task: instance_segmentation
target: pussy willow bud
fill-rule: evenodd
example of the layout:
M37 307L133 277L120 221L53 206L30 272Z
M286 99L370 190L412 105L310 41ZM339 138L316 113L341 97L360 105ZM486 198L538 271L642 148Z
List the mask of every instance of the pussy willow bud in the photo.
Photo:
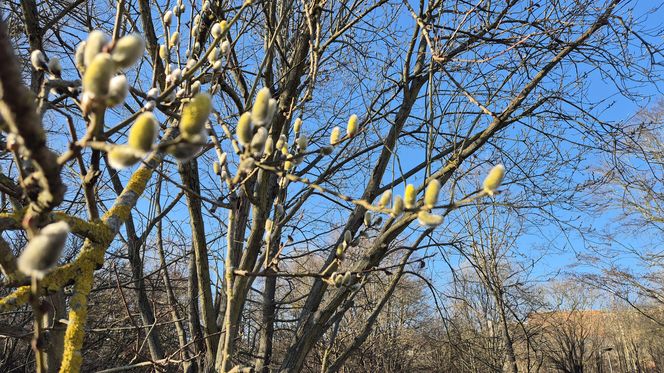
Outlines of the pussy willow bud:
M82 81L83 90L93 99L98 97L102 97L107 95L109 88L110 81L115 71L115 67L110 55L107 53L98 53L87 67Z
M215 23L212 28L211 30L211 34L215 39L219 38L222 34L222 29L219 23Z
M342 281L343 286L349 286L351 282L352 278L351 272L347 272L349 271L345 272L343 276Z
M41 280L46 273L56 265L64 247L69 231L69 225L63 221L52 223L41 229L39 233L31 239L17 260L17 267L20 271L29 276L34 276Z
M135 164L141 160L141 158L134 148L124 145L119 145L113 147L107 154L109 166L116 170L120 170L131 166Z
M193 94L197 94L201 89L201 85L200 81L195 81L195 82L191 84L191 93Z
M173 9L173 14L174 12L175 16L179 16L182 12L180 7L179 5L175 5Z
M220 175L221 173L221 168L220 163L215 161L213 164L213 170L215 174Z
M333 280L335 287L340 287L343 283L343 275L339 273L335 272L333 272L333 273L331 276Z
M180 44L180 36L179 32L175 31L171 36L169 41L171 49L172 48L173 48Z
M211 99L209 95L205 93L199 93L190 100L183 108L179 126L182 137L186 139L189 137L199 134L203 131L209 116L212 108Z
M139 152L148 152L151 150L152 146L156 139L159 131L159 126L156 117L150 112L146 112L139 115L129 132L128 139L128 145Z
M299 151L301 152L305 152L307 148L308 144L308 138L305 136L301 136L297 138L296 143L297 146Z
M86 41L81 41L83 42L79 43L76 49L75 56L75 62L76 66L81 72L84 71L85 67L85 57Z
M485 179L483 183L483 189L486 194L490 196L493 196L501 184L504 177L505 171L505 167L501 164L500 164L493 167L490 171L488 175Z
M247 157L241 161L238 167L239 171L242 173L247 174L251 172L254 168L255 166L255 162L254 158L250 157Z
M278 139L275 145L275 148L279 150L281 150L287 142L287 139L285 135L283 134L281 134Z
M116 106L124 102L128 94L129 90L127 79L124 75L117 75L111 79L109 83L109 87L108 96L106 100L106 106L111 107Z
M45 70L47 67L47 63L46 58L45 56L41 50L34 50L31 54L31 58L30 58L33 68L38 71Z
M284 164L284 170L288 171L289 170L292 168L293 168L293 162L289 161L285 161Z
M155 101L150 100L145 103L143 107L145 111L154 111L155 107L156 106Z
M347 246L352 240L352 235L350 231L346 230L344 233L343 243L344 242Z
M416 203L416 192L415 188L412 184L408 184L405 189L404 196L404 201L405 207L410 209L415 207Z
M378 207L383 208L389 205L390 202L392 197L392 191L390 190L386 190L381 196L380 201L379 199Z
M258 91L252 109L252 121L255 125L260 126L264 125L266 123L269 112L269 102L271 98L271 94L269 88L265 87Z
M439 193L441 186L440 182L436 178L430 181L425 190L424 197L424 206L429 209L433 208L437 204L438 200Z
M222 61L220 60L216 60L212 66L212 67L214 71L220 71L223 65Z
M252 122L251 117L251 113L245 111L240 117L236 129L236 135L239 141L243 146L247 146L251 143L253 136Z
M401 196L396 196L394 200L391 215L392 217L396 217L402 214L404 209L404 204L403 200Z
M152 100L156 100L159 95L159 88L155 87L153 88L151 88L147 93L147 99Z
M269 156L270 155L271 155L274 149L274 142L271 136L267 136L267 138L265 142L264 150L264 154Z
M429 212L423 210L419 212L417 216L418 218L418 222L422 225L431 227L439 225L443 222L443 217L439 215L429 213Z
M181 79L182 75L182 70L178 68L172 71L171 74L172 81L175 83L179 81Z
M159 55L162 60L167 61L169 56L169 50L166 44L161 44L159 50Z
M228 57L230 53L231 50L231 46L229 41L227 40L225 40L221 43L220 48L221 54L226 57Z
M298 137L301 130L301 127L303 122L301 118L296 118L293 125L294 132L296 137Z
M84 56L84 63L87 68L92 62L97 54L101 53L102 49L108 44L108 38L106 34L99 30L95 30L90 33L88 37L85 45Z
M169 10L169 11L166 12L163 17L164 24L167 26L169 26L172 20L173 16L173 12Z
M264 153L265 143L268 137L268 133L266 129L260 126L256 132L253 137L250 146L251 152L260 157Z
M268 114L266 120L266 126L269 128L273 118L276 113L278 109L278 102L276 99L272 98L269 101L268 110Z
M333 129L330 136L330 145L334 145L338 143L340 139L341 134L341 130L340 127L337 126L333 128Z
M226 164L227 157L227 153L224 152L220 154L219 161L220 166L222 166Z
M47 66L49 71L52 75L56 77L60 77L62 72L62 67L58 58L54 58L50 59Z
M354 136L357 132L357 123L358 119L357 115L354 114L350 116L347 127L347 135L350 137Z
M364 225L368 227L372 226L371 225L371 217L372 219L371 213L370 211L366 211L364 215Z
M344 256L345 252L344 248L342 245L338 245L340 246L337 246L335 254L336 254L336 256L339 260L343 260L345 255Z
M124 68L130 67L142 57L145 49L145 42L141 37L135 34L131 34L123 37L118 40L111 54L113 60L119 67Z

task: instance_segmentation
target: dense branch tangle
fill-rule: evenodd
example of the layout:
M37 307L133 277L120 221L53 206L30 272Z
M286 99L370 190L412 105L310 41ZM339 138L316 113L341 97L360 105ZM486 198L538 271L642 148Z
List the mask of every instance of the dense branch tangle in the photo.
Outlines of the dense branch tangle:
M138 314L145 325L137 331L133 356L125 361L127 368L143 366L225 372L246 369L290 372L340 369L361 345L409 267L427 258L424 241L442 233L433 228L466 206L497 201L504 168L494 168L481 188L477 186L494 163L519 164L501 144L520 132L522 123L557 120L576 87L578 77L568 75L586 54L619 53L610 49L614 35L600 31L620 9L617 1L534 5L525 2L447 2L393 3L382 1L270 1L231 3L210 0L196 4L141 0L137 4L120 1L112 8L67 5L68 23L17 12L24 25L58 41L31 41L32 86L41 93L26 110L3 99L2 116L13 162L8 161L1 191L11 197L0 217L2 229L32 241L49 225L63 220L78 239L70 239L75 255L63 259L33 287L4 254L2 264L6 286L17 288L0 300L0 310L11 311L72 286L62 358L37 369L69 371L111 367L84 357L95 348L84 332L87 321L97 323L104 318L94 314L101 293L111 288L104 276L128 263L127 281L137 297L116 310ZM362 290L385 279L392 276L379 290L381 296L354 340L332 353L339 327L364 299ZM62 48L85 32L87 41L69 60L73 48ZM55 131L49 145L63 154L55 158L45 146L44 129ZM20 74L1 74L4 94ZM330 339L322 362L312 352ZM123 298L128 295L115 271L117 287ZM9 35L3 35L3 54L10 50ZM103 29L91 33L84 18ZM15 120L27 110L30 117L18 125ZM36 354L54 351L36 343ZM32 50L41 43L47 57ZM68 133L56 133L66 122ZM424 229L413 242L410 234Z

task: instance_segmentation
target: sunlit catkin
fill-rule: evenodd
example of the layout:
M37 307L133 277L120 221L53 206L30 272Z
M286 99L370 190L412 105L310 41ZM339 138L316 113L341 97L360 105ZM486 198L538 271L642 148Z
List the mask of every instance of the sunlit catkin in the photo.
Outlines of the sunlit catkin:
M221 167L219 162L215 161L213 164L213 172L218 175L222 174L221 173Z
M171 36L169 41L171 49L172 48L173 48L180 44L180 36L179 32L175 31Z
M404 204L406 208L410 209L415 207L416 205L416 192L415 188L412 184L408 184L405 189L404 196Z
M483 185L483 190L487 195L492 196L494 195L498 188L501 184L504 177L505 172L505 168L502 164L498 164L491 169L488 175L484 180Z
M128 141L128 145L137 151L145 153L150 151L157 137L159 128L157 118L150 112L146 112L139 115L129 132Z
M253 136L252 122L251 117L251 113L245 111L240 117L238 123L236 127L236 135L238 140L243 146L247 146L251 143Z
M111 54L112 59L119 67L124 68L130 67L143 55L145 47L144 40L139 36L135 34L131 34L120 38L115 45Z
M212 108L211 97L205 93L197 93L183 108L179 127L181 135L184 139L195 137L201 133L204 129Z
M41 229L39 233L31 239L17 260L17 266L20 271L29 276L33 276L42 279L46 273L56 265L60 257L70 230L68 224L61 220L60 222L52 223Z
M47 63L46 58L42 51L40 50L34 50L31 54L30 58L33 68L38 71L45 70L47 67Z
M51 58L48 62L47 67L49 72L54 76L59 78L61 75L62 71L62 67L59 59L57 58Z
M110 55L107 53L99 53L94 58L91 63L87 66L86 71L83 77L83 89L88 96L93 99L107 95L109 88L110 81L115 71L115 67Z
M333 128L330 137L330 145L335 145L339 142L341 134L341 130L340 127L337 126Z
M301 132L301 127L303 122L301 118L296 118L294 122L293 126L295 137L299 136L300 130Z
M267 120L269 112L269 107L271 96L269 88L265 87L258 91L253 105L251 114L252 121L255 125L260 126L264 125Z
M391 190L387 190L382 194L380 199L378 203L378 207L383 208L384 208L389 205L390 202L392 197L392 192Z
M364 217L363 221L365 226L369 227L371 226L372 216L370 211L366 211L364 215Z
M87 39L85 44L84 57L84 63L86 67L90 65L94 59L103 49L108 43L108 38L106 34L98 30L93 30L89 35Z
M106 106L111 107L116 106L124 102L128 94L129 90L127 79L124 75L117 75L111 79L109 83L109 87L108 96L106 100Z
M109 166L116 170L120 170L131 166L137 163L141 159L134 148L124 145L119 145L113 147L107 154Z
M418 221L421 225L425 226L432 227L439 225L443 222L443 217L439 215L432 214L426 211L420 211L417 216L418 217Z
M404 207L404 202L401 196L396 196L394 200L392 209L391 216L396 218L397 217L403 213Z
M431 209L437 204L439 193L441 186L440 182L436 178L430 181L425 190L424 199L424 204L426 208Z
M347 135L350 137L354 136L357 132L357 128L358 116L354 114L350 116L347 126Z
M266 141L268 137L268 133L266 129L260 126L254 135L250 144L250 148L252 153L259 157L263 154L265 146Z
M348 271L344 273L342 281L343 286L348 286L351 284L352 276L351 272L348 272Z

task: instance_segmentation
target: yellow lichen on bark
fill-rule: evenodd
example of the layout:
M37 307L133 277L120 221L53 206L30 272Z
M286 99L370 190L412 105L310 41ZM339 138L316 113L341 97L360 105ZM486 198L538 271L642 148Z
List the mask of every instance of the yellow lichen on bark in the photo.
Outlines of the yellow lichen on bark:
M18 307L27 303L29 299L30 291L30 286L22 286L17 289L13 292L6 296L0 299L0 311L5 312L18 308Z

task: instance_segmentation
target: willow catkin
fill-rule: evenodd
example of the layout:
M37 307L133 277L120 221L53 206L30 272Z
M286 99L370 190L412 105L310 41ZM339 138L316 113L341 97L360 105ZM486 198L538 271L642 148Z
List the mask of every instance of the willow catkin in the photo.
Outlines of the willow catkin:
M251 113L252 117L251 116L252 121L255 125L260 126L264 125L267 121L269 110L271 95L269 88L265 87L258 91L252 109Z
M215 161L213 164L213 172L218 175L222 174L221 173L221 167L219 162Z
M116 170L120 170L131 166L135 164L140 161L141 157L137 153L135 149L127 145L116 145L108 152L107 157L109 166Z
M150 112L146 112L139 115L129 132L128 139L128 145L139 152L145 153L151 150L153 144L157 138L159 126L156 117Z
M404 196L404 204L406 208L411 209L415 207L416 205L416 191L414 185L410 184L408 184L405 189Z
M391 214L391 216L396 218L398 216L402 214L404 209L404 202L401 196L396 196L394 200L392 209Z
M250 149L256 156L260 157L263 153L265 148L265 144L268 137L268 133L266 129L260 126L254 135L250 144Z
M384 208L389 205L390 202L392 197L392 191L390 190L386 190L381 196L381 197L378 203L378 207L383 208Z
M504 177L505 172L505 168L502 164L498 164L492 168L487 176L484 180L483 185L483 190L487 195L492 196L494 195L498 188L501 184Z
M341 130L340 127L337 126L333 128L330 137L330 145L335 145L339 142L341 134Z
M429 213L429 212L423 210L418 213L417 218L418 216L418 221L421 225L425 226L432 227L439 225L443 222L443 217L439 215Z
M272 154L274 149L274 142L271 136L267 136L267 138L265 142L264 150L264 154L268 156Z
M307 148L308 144L308 138L305 136L301 136L296 139L296 144L300 152L305 152Z
M127 68L132 66L143 55L145 48L145 42L141 37L135 34L130 34L119 39L115 45L111 54L113 60L120 68Z
M343 276L342 281L343 286L348 286L351 284L352 276L351 272L347 272L349 271L345 272Z
M278 109L278 102L276 99L272 98L269 100L268 109L268 114L266 120L265 127L269 127Z
M84 72L85 68L85 57L86 41L81 41L83 42L79 43L76 49L75 54L75 61L76 67L80 70L78 71Z
M29 276L34 276L40 279L51 269L56 265L60 257L70 230L68 224L61 220L60 222L52 223L41 229L39 233L31 239L17 260L17 267L20 271Z
M253 138L253 133L252 122L251 117L252 117L250 112L244 112L240 117L238 123L236 127L236 135L240 143L244 146L248 146L251 142Z
M357 132L358 128L357 129L358 116L354 114L350 116L347 126L347 135L350 137L354 136Z
M98 53L87 67L83 79L82 84L84 92L92 99L101 97L105 97L108 93L111 78L112 78L115 71L115 65L108 53Z
M364 217L363 221L365 226L370 227L371 225L371 217L372 219L371 213L370 211L366 211L364 215Z
M184 139L189 139L193 137L197 137L204 129L212 108L211 97L205 93L198 93L183 107L179 127L181 135Z
M294 122L293 129L294 129L295 137L299 136L300 130L301 132L301 127L303 122L301 118L296 118Z
M30 58L33 68L38 71L45 70L47 67L47 63L46 58L42 51L40 50L34 50L31 54Z
M169 10L169 11L166 12L163 17L164 24L167 26L169 26L172 20L173 16L173 12Z
M85 44L84 55L84 63L86 67L90 66L96 56L101 53L104 48L109 42L108 36L103 32L98 30L94 30L89 34Z
M129 92L128 82L125 75L117 75L110 80L109 85L108 95L106 99L106 106L111 107L116 106L124 102Z
M191 159L197 155L202 149L202 145L194 143L184 142L180 142L170 146L166 148L166 152L174 157L178 160L183 162Z
M430 181L425 190L424 199L424 204L426 208L431 209L437 204L439 193L441 186L440 182L436 178Z
M180 33L176 31L171 36L169 42L170 47L173 48L174 48L179 45L180 41Z

